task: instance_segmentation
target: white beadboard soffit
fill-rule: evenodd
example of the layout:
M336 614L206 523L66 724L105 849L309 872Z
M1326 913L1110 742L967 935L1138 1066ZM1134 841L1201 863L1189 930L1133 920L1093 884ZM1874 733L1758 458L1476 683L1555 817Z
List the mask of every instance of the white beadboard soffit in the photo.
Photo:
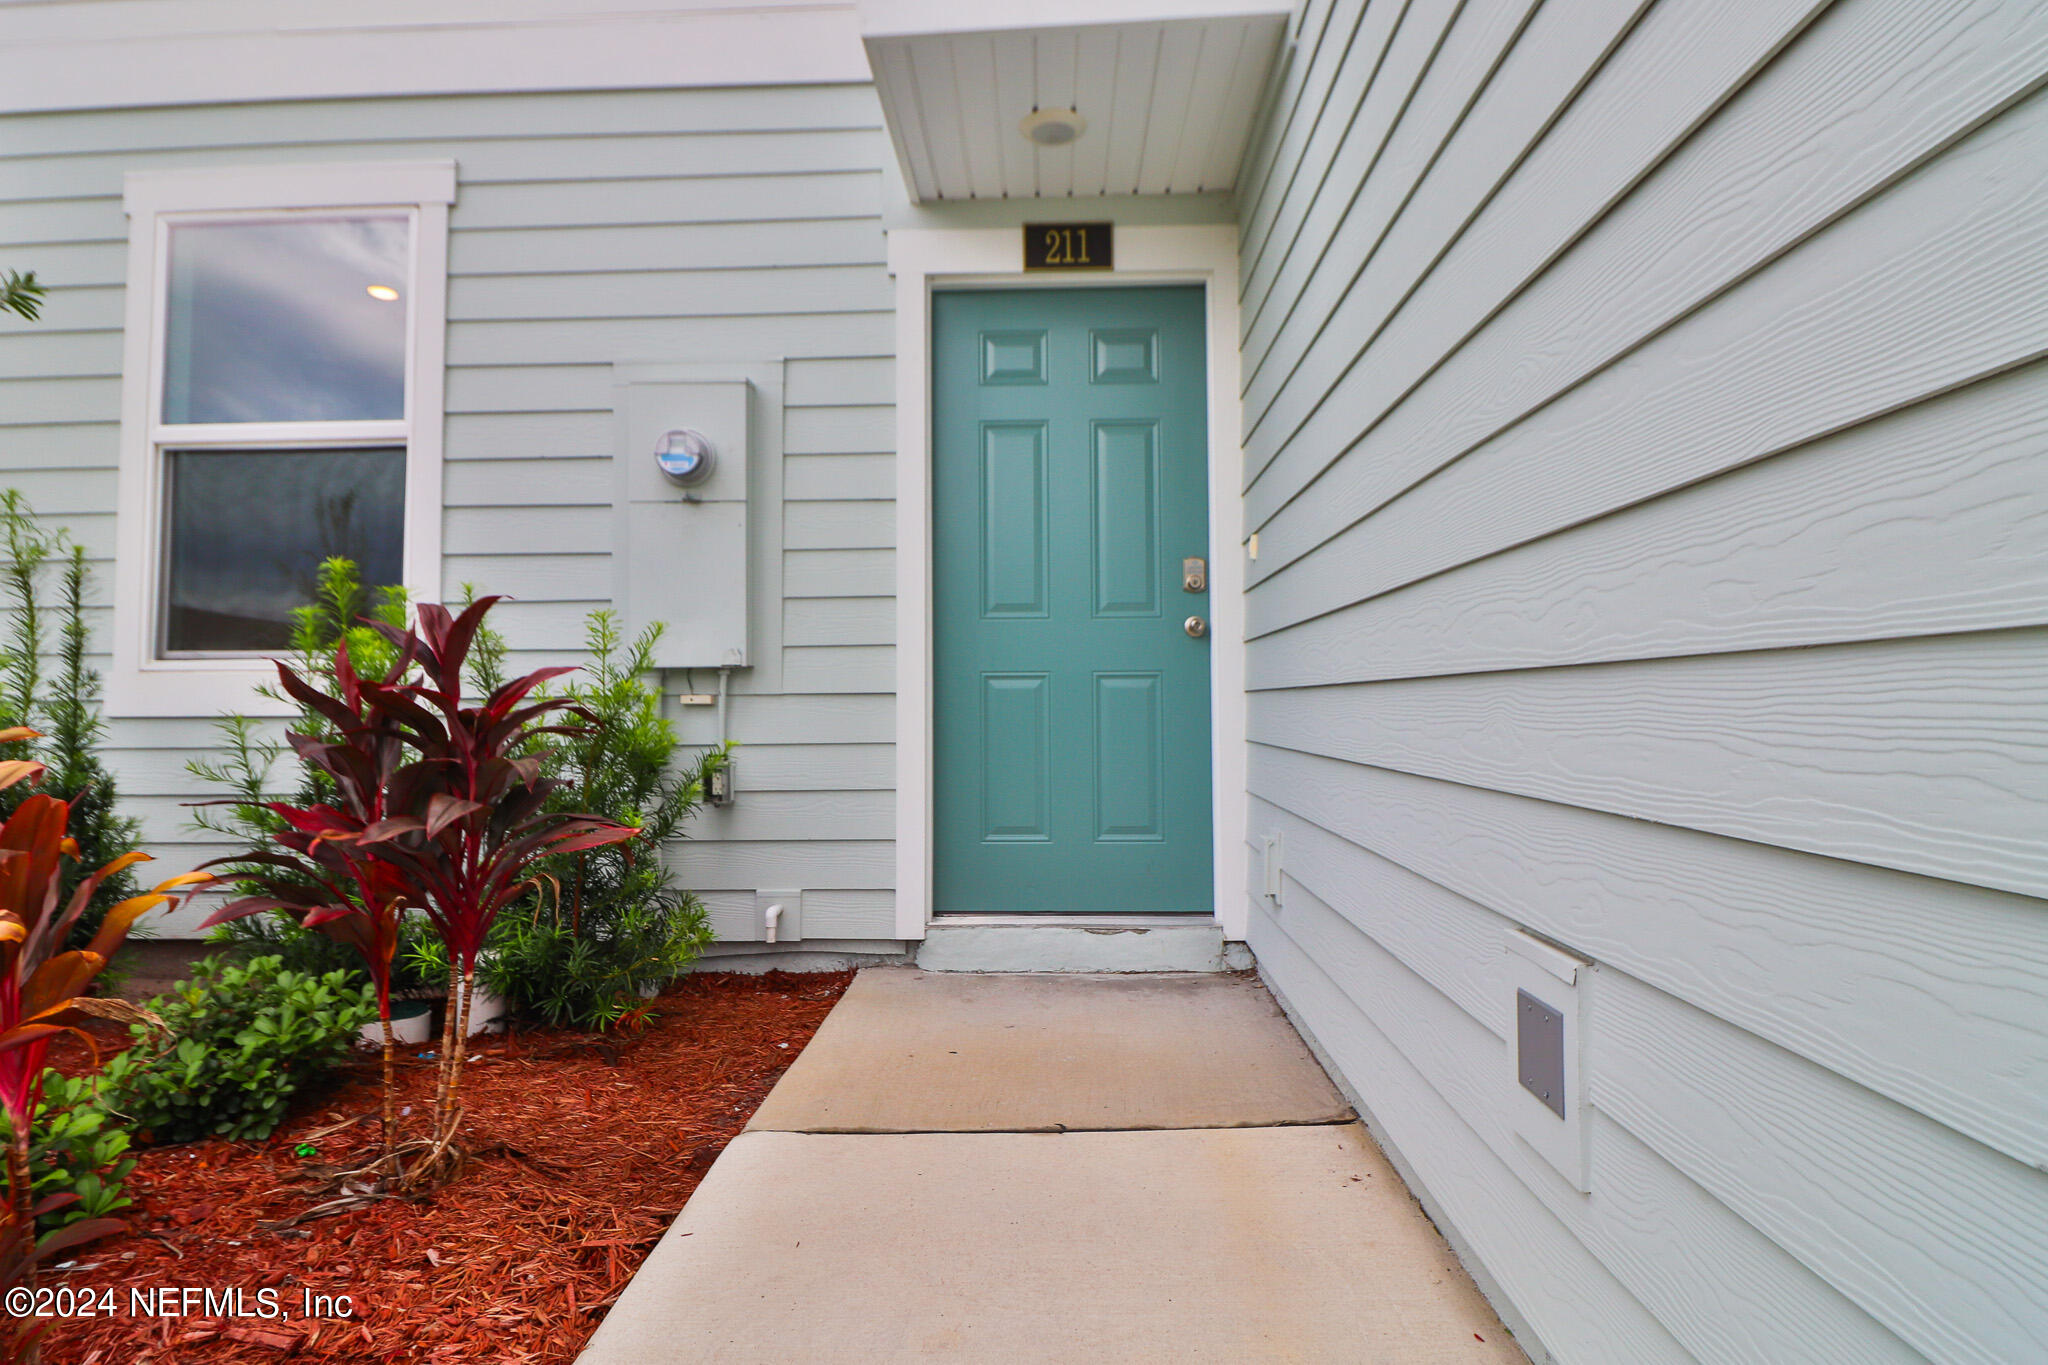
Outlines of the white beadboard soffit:
M1082 5L1061 0L1030 10L1007 5L941 6L922 0L861 0L862 34L893 142L913 196L920 202L1013 198L1193 193L1232 190L1269 75L1286 35L1292 6L1287 0L1107 0ZM1077 109L1088 125L1080 137L1065 146L1036 146L1019 131L1019 123L1036 110Z

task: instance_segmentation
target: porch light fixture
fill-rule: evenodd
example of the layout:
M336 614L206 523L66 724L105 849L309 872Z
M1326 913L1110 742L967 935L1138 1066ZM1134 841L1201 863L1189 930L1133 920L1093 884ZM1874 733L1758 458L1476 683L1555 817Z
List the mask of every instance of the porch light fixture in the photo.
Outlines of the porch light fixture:
M1087 129L1087 120L1076 109L1037 109L1020 121L1019 130L1027 140L1038 146L1047 147L1064 146L1078 139Z
M400 296L398 290L387 285L374 284L367 286L366 291L370 297L384 302L397 301Z

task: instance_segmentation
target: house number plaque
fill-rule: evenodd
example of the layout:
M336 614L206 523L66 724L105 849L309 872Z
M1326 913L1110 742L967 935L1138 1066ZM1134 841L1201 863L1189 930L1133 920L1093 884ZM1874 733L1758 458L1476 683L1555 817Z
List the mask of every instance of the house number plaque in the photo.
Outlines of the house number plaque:
M1026 224L1023 228L1024 266L1025 271L1048 270L1109 270L1113 268L1113 224L1109 222L1086 223Z

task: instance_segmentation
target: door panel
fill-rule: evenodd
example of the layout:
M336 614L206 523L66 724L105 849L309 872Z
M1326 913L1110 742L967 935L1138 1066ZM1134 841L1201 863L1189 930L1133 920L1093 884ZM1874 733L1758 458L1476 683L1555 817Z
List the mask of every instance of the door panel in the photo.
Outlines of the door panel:
M1208 614L1207 596L1182 591L1182 558L1209 555L1203 292L1178 287L946 292L934 298L933 427L935 902L938 912L1209 912L1212 908L1208 641L1187 636L1182 618Z

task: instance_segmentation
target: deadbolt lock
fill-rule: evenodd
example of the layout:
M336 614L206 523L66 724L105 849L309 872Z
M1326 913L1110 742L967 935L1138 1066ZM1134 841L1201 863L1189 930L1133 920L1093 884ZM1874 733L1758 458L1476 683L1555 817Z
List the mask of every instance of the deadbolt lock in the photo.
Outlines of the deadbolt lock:
M1206 635L1208 630L1207 622L1201 616L1189 616L1184 623L1184 630L1189 637L1199 639Z
M1199 557L1188 557L1183 559L1183 583L1184 591L1190 593L1204 593L1207 589L1207 572L1206 559Z

